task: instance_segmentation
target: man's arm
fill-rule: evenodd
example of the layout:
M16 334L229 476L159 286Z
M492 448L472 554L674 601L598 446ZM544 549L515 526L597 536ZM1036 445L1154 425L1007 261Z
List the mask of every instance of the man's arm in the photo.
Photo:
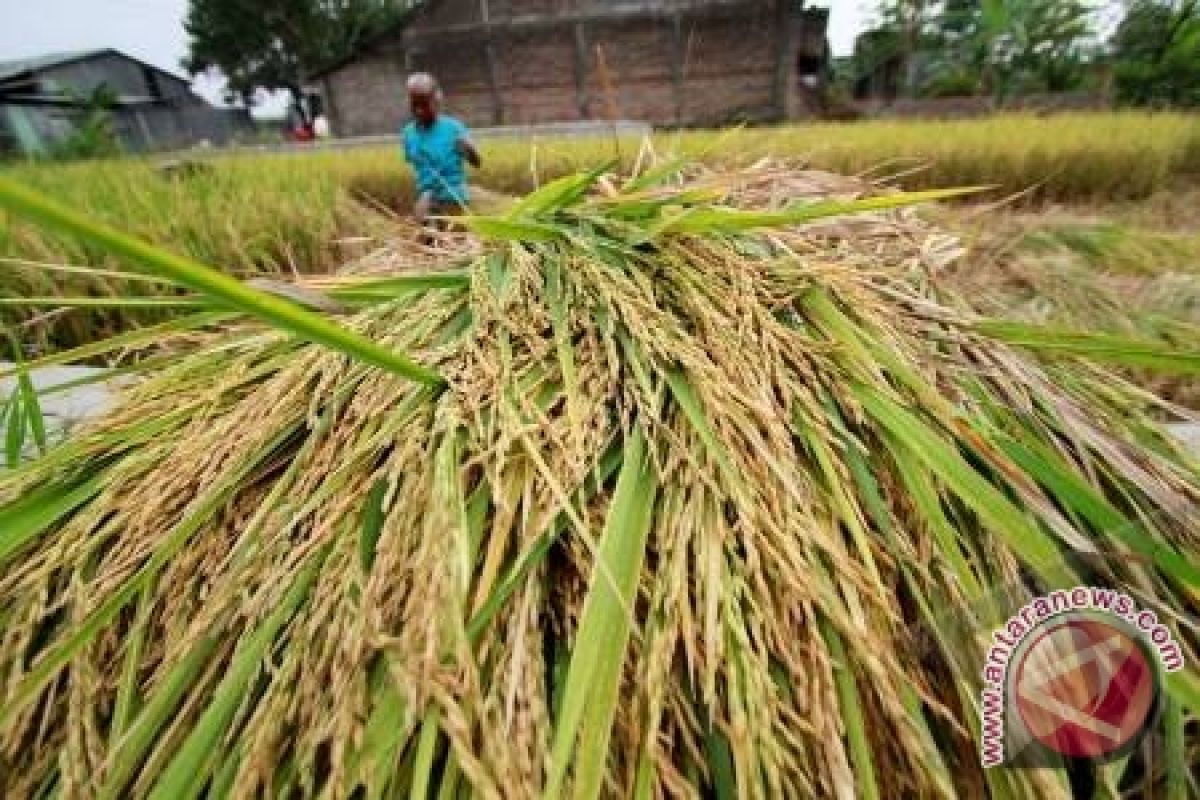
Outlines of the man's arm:
M478 150L474 144L465 133L456 140L456 145L459 152L474 168L480 168L482 163Z
M409 132L406 128L401 135L401 141L403 154L406 162L415 165L416 161L414 149L414 144Z

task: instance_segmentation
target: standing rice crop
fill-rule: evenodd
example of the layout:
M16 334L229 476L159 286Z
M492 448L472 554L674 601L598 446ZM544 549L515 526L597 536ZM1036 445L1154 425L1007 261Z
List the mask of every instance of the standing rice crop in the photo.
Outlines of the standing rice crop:
M989 630L1034 593L1078 581L1121 585L1145 605L1172 610L1176 635L1194 666L1200 472L1143 412L1152 399L1095 366L1096 348L1068 350L1053 374L1004 339L1041 349L1035 329L1004 329L938 303L921 274L937 236L907 216L882 213L869 226L792 227L846 213L883 210L940 195L894 195L734 208L736 176L681 183L671 163L622 182L596 171L546 184L501 216L465 220L490 245L444 284L373 277L344 283L335 350L307 342L315 328L264 326L276 311L245 295L241 306L196 312L115 411L42 457L0 476L0 780L6 796L143 796L518 797L1069 796L1061 771L981 771L975 742L977 677ZM1100 771L1100 785L1119 795L1126 779L1187 790L1196 748L1174 747L1167 758L1129 760ZM1200 711L1195 666L1170 679L1163 732L1181 742ZM439 376L431 382L353 357L363 339ZM1195 354L1110 347L1100 355L1195 371Z

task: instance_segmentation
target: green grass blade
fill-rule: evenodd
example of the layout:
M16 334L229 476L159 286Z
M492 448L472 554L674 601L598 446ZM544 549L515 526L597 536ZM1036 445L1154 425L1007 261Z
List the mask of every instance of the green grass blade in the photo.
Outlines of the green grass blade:
M97 475L84 480L47 487L0 508L0 566L13 554L52 525L88 501L99 492L103 484L103 476Z
M616 162L611 161L586 172L566 176L550 181L524 197L511 206L507 213L508 217L514 221L554 213L579 201L602 175L616 166Z
M973 324L974 329L988 337L1012 345L1030 349L1049 356L1076 356L1094 361L1180 374L1200 374L1200 351L1193 349L1179 349L1159 342L1147 341L1106 333L1089 333L1009 321L986 321Z
M205 495L195 501L188 514L163 540L144 565L74 629L67 637L41 656L10 692L8 704L0 708L0 728L28 705L75 655L101 632L183 546L226 504L245 478L298 429L298 424L293 424L282 431L264 448L239 464Z
M259 672L270 648L274 645L280 633L305 601L331 548L327 546L313 555L287 592L279 606L268 616L254 633L239 646L211 702L158 781L150 795L151 800L179 800L196 797L208 779L214 755L240 705L244 703L251 681Z
M844 723L845 731L855 772L857 796L866 800L876 800L881 796L857 686L841 636L823 616L818 615L818 627L830 652L835 686Z
M110 740L118 740L128 727L136 713L140 700L139 671L142 666L153 601L153 590L156 582L152 581L144 587L139 597L132 630L125 637L125 652L122 662L122 670L110 726Z
M467 635L472 642L477 642L506 601L514 594L535 567L544 561L555 541L570 525L568 514L562 513L552 524L551 529L534 541L516 561L508 573L472 618L467 627ZM581 507L591 500L598 488L606 482L622 463L623 453L619 447L614 447L605 454L595 471L594 480L580 490L578 499Z
M377 800L383 796L384 790L391 779L402 748L410 736L415 723L402 696L394 684L385 655L379 655L371 668L370 683L371 711L364 728L362 747L351 756L353 767L349 771L349 779L365 787L367 800Z
M662 229L661 233L682 234L734 233L760 228L794 225L830 217L896 208L935 201L984 191L986 187L967 187L963 188L902 193L847 201L823 201L774 212L764 212L717 208L697 208L680 215Z
M571 766L575 767L574 797L595 798L600 794L625 653L633 622L627 614L634 601L657 491L657 483L642 432L636 429L625 444L624 460L610 506L589 583L555 727L550 771L544 791L545 798L559 798Z
M372 487L366 499L360 538L360 562L364 573L369 574L374 564L376 548L385 520L383 505L389 483L381 477Z
M662 184L678 176L683 169L692 163L692 159L685 157L677 157L667 160L645 171L639 175L629 180L623 185L621 190L623 194L633 194Z
M741 478L729 455L705 413L695 389L682 370L675 368L662 372L675 401L689 422L711 457L719 466L729 480L736 485L741 483Z
M415 274L403 275L379 279L359 280L322 289L324 294L333 299L348 301L360 300L367 301L378 301L390 299L412 292L431 290L456 290L465 289L470 286L470 274L459 271L448 271L444 273Z
M1061 552L1055 542L1050 538L1015 505L963 458L957 450L945 441L939 433L925 424L913 414L881 393L858 383L854 387L856 396L870 415L895 438L898 444L911 452L965 503L1033 569L1040 572L1062 561Z
M1048 448L1038 447L1036 451L1006 437L997 437L992 440L1017 464L1047 489L1064 506L1073 510L1095 527L1099 534L1115 539L1130 549L1152 560L1156 567L1180 581L1195 587L1200 587L1200 559L1187 555L1182 555L1152 538L1141 524L1130 519L1115 508L1098 492L1082 480L1076 471L1064 465L1053 463L1057 460Z
M106 338L100 341L41 357L27 362L24 368L32 370L48 366L81 362L114 352L134 348L152 346L170 334L208 327L234 318L239 315L228 312L210 312L198 313ZM18 370L14 368L7 371L0 371L0 379L16 376Z
M20 464L26 438L26 415L21 393L17 388L9 398L5 437L5 449L6 463L9 470L14 469Z
M1189 784L1195 780L1189 766L1186 749L1185 719L1181 706L1173 700L1168 699L1163 713L1165 732L1165 750L1164 757L1166 773L1166 781L1165 796L1166 800L1183 800L1196 794L1189 794ZM1195 784L1191 788L1195 790Z
M196 689L196 682L204 672L219 643L218 637L209 635L202 638L173 666L130 723L128 729L122 732L110 759L109 766L98 794L98 800L117 800L125 795L126 786L137 773L144 768L146 756L158 741L162 730L177 712L186 695Z
M362 335L333 323L323 316L303 309L288 301L250 287L231 277L188 258L169 253L140 240L93 221L8 178L0 177L0 205L18 214L107 250L157 274L161 274L219 301L226 306L255 316L280 329L426 385L441 386L445 382L436 373L401 354L387 349Z
M413 779L410 787L409 796L410 800L427 800L430 794L429 788L440 735L441 711L433 708L426 715L423 721L418 740Z
M737 784L732 753L727 737L719 730L709 725L706 731L704 741L706 759L713 786L714 795L717 800L737 800Z
M22 406L31 433L40 453L45 454L48 444L44 417L37 392L26 368L22 365L17 374L17 386Z
M51 307L74 308L112 308L131 309L164 308L210 308L215 305L212 301L191 297L169 298L106 297L37 296L13 298L0 298L0 307Z
M521 242L551 242L563 238L564 232L558 227L539 222L524 220L516 220L499 217L477 216L464 216L455 219L473 232L486 239Z

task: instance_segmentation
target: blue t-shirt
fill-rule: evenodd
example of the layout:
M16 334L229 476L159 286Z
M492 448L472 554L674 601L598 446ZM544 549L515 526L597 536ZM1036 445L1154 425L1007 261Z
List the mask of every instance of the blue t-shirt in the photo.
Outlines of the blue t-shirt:
M429 128L424 128L411 121L404 128L402 136L405 158L413 166L416 173L418 192L422 194L429 192L439 202L456 202L465 203L469 197L464 172L463 157L457 148L458 141L467 137L467 129L458 119L440 114Z

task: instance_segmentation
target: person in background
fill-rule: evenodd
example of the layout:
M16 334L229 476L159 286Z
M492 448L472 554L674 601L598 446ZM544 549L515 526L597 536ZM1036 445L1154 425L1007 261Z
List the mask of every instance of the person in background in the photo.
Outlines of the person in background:
M427 73L416 73L409 77L407 84L408 99L413 119L404 127L402 136L405 159L414 168L418 192L413 216L424 226L431 215L453 214L466 206L469 198L464 166L464 161L476 168L481 167L481 159L465 125L454 117L440 113L442 93L435 79Z

